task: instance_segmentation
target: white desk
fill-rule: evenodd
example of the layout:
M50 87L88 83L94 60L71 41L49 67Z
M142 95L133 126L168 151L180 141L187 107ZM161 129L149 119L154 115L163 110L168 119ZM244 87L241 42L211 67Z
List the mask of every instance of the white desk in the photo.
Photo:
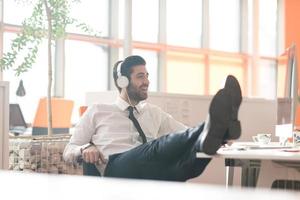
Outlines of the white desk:
M264 146L260 149L251 149L256 145L252 142L248 143L235 143L232 148L221 148L213 158L221 158L225 159L226 171L226 186L229 186L233 184L234 166L242 166L250 173L254 176L260 174L259 176L258 185L261 186L270 187L275 177L279 179L290 179L295 178L300 181L300 148L283 148L277 149L278 145L279 144L273 143L267 146ZM252 180L254 179L250 177L243 177L244 181L242 179L242 186L255 186L256 180ZM201 158L210 157L202 153L197 153L197 158ZM291 171L285 171L288 167ZM249 172L250 168L255 170L253 170ZM248 175L242 174L242 176L246 176ZM264 149L269 148L271 149Z
M300 193L296 192L261 190L234 188L227 189L223 187L211 185L184 183L179 183L159 181L134 180L124 179L100 178L81 176L59 175L53 175L33 173L26 173L7 171L0 171L0 180L1 199L22 199L38 200L42 199L46 200L63 199L74 199L89 200L93 199L110 200L154 200L159 199L166 200L170 199L174 200L191 199L235 200L264 200L268 199L277 200L299 200Z

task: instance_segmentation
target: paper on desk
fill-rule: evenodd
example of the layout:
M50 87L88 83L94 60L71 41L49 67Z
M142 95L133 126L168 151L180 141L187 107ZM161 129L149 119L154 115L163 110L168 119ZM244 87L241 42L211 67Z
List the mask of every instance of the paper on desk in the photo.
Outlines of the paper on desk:
M265 149L286 149L294 147L292 146L282 146L277 142L272 142L268 144L263 144L252 142L236 142L238 143L234 143L230 146L226 146L225 149L230 150L246 150Z
M279 125L276 125L275 130L275 135L279 137L283 137L288 138L293 136L293 125L291 124L283 124Z

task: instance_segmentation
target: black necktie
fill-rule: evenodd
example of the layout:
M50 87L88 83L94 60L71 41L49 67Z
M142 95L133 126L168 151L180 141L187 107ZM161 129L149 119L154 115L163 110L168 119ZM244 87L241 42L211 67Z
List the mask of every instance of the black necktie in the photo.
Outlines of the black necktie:
M135 109L131 106L128 107L129 113L129 118L133 123L135 127L139 133L140 137L142 138L142 142L144 143L148 142L147 141L146 137L140 125L135 117L133 113L133 109Z

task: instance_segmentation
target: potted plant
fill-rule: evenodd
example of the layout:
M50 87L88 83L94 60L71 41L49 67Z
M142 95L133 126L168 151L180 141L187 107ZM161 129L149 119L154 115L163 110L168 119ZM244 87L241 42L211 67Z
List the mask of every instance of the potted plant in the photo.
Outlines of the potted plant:
M52 85L52 47L56 44L52 41L66 37L66 27L69 25L74 25L84 31L84 32L98 36L99 34L84 23L81 23L76 19L69 17L71 6L74 3L81 2L78 0L36 0L36 1L33 7L33 11L30 17L25 19L22 24L22 30L12 42L10 51L3 54L3 56L0 60L0 70L2 71L10 69L15 71L15 75L18 76L28 71L36 61L36 57L39 49L39 46L44 38L47 38L48 44L48 76L47 99L48 123L48 136L52 136L52 112L51 101L52 91L51 93ZM16 64L16 61L21 51L26 52L20 64ZM28 0L28 4L33 1Z

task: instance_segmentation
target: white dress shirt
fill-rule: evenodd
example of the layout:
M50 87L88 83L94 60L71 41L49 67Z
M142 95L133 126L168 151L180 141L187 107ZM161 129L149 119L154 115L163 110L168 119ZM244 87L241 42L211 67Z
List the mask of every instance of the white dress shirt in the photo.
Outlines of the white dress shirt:
M130 105L125 101L119 97L114 104L95 104L89 107L75 127L71 138L64 151L64 159L69 162L74 162L80 155L82 146L92 141L101 153L102 152L106 160L112 154L124 152L142 144L139 134L132 121L128 118L129 112L127 109ZM143 101L135 106L134 114L145 134L148 141L152 140L161 136L169 133L186 129L187 127L173 118L173 117L156 106ZM103 175L106 164L101 164L97 167Z

